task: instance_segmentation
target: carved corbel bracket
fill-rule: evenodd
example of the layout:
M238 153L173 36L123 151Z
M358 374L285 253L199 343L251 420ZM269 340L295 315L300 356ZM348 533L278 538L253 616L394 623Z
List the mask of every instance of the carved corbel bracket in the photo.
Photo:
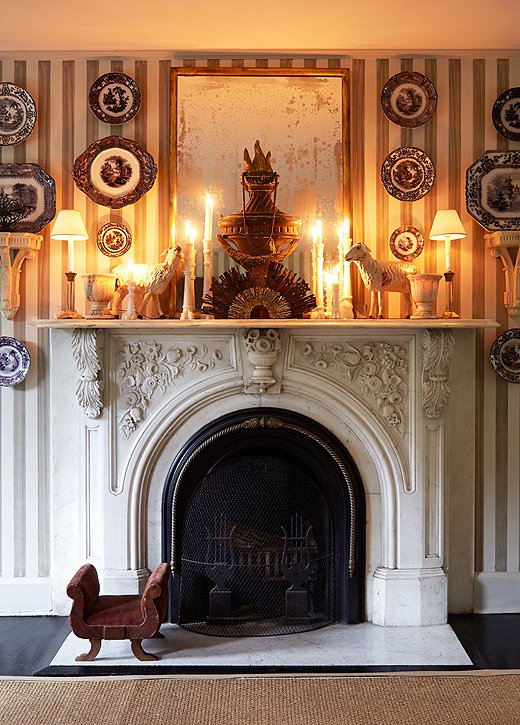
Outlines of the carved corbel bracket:
M281 342L278 330L272 329L250 329L246 334L244 338L244 345L249 361L254 367L253 373L244 387L244 392L249 393L264 393L277 382L271 367L276 363L281 347Z
M19 287L22 265L25 259L34 259L40 248L43 237L39 235L28 233L0 232L0 310L6 319L11 320L15 317L21 303Z
M449 369L454 350L455 340L453 330L445 329L426 329L422 334L423 358L422 392L423 396L422 403L426 417L430 419L438 419L442 414L450 394Z
M520 231L500 231L484 235L490 248L491 256L501 259L505 277L505 283L504 304L509 316L517 317L520 316L520 256L519 252L520 244Z
M91 328L74 328L72 338L73 353L80 376L76 388L76 394L79 404L84 410L86 417L95 418L100 415L103 407L103 382L101 378L102 372L102 351L104 339L102 330Z

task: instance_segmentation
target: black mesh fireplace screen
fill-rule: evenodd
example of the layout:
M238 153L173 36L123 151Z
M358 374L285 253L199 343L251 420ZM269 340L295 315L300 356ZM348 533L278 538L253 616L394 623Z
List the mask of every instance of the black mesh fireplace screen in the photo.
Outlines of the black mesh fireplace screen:
M217 421L192 439L173 464L164 495L164 548L173 568L171 620L193 631L222 636L258 636L298 632L323 626L334 621L362 622L364 578L364 503L360 482L349 458L332 437L307 418L286 413L259 417L246 411Z
M179 622L190 629L220 635L242 636L294 632L333 622L333 557L331 520L325 500L307 474L291 463L269 455L239 455L218 465L195 489L187 507L182 533Z

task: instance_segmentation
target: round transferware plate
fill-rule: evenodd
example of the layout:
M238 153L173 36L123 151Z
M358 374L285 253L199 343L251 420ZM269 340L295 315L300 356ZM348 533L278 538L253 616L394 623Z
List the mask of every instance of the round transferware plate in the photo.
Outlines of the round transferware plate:
M422 253L424 246L424 239L421 233L413 226L404 225L396 229L392 234L389 243L390 249L395 257L403 261L412 261Z
M97 235L97 245L99 250L108 257L117 257L126 253L131 248L132 238L130 230L124 224L111 223L107 223L100 228Z
M516 141L520 141L520 87L515 87L507 90L500 95L496 100L493 106L492 113L492 119L496 129L502 136L508 139Z
M73 168L73 177L77 187L96 203L116 209L134 203L153 186L157 173L157 167L152 156L134 141L123 137L112 135L94 142L75 160Z
M29 370L30 364L30 357L27 348L21 342L14 338L5 336L0 336L0 386L13 386L18 384L24 380Z
M423 151L415 147L402 147L391 152L386 158L382 165L381 172L381 180L389 194L402 201L415 201L423 197L431 190L436 176L434 164L428 155Z
M101 76L94 82L89 91L89 104L92 111L97 118L106 123L113 124L123 124L133 119L138 112L141 104L141 92L136 81L126 74L120 73L108 73Z
M432 82L421 73L409 71L404 71L393 76L386 82L381 93L381 105L386 116L393 122L402 127L413 128L424 124L432 117L435 112L437 104L437 92Z
M492 346L490 354L491 362L496 372L505 380L512 383L520 383L520 328L512 328L501 333L496 339Z
M12 83L5 82L0 84L0 145L13 145L22 142L33 130L37 116L35 103L31 95L23 88Z

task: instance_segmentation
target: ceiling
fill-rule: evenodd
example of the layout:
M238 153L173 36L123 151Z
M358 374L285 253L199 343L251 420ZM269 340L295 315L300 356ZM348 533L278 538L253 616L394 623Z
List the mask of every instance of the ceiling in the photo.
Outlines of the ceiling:
M328 0L264 0L257 4L243 0L203 0L190 2L173 0L127 0L123 2L54 0L24 0L20 2L3 3L0 31L0 57L21 51L25 53L93 52L111 57L125 53L158 52L174 54L274 53L330 53L348 55L364 50L394 51L425 54L434 50L515 50L519 53L520 0L444 0L422 1L413 0Z

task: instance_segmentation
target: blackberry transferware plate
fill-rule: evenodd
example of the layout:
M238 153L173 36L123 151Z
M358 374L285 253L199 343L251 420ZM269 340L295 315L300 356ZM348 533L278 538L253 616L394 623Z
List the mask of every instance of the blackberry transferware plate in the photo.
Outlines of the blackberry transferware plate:
M5 336L0 336L0 386L13 386L23 381L28 373L30 365L30 357L27 348L21 342L14 338Z
M410 71L404 71L393 76L386 82L381 93L381 105L386 116L393 122L402 127L413 128L424 124L432 117L435 112L437 104L437 92L432 82L421 73Z
M493 105L492 114L492 119L496 129L502 136L508 139L516 141L520 141L520 87L514 87L507 90L500 94Z
M99 230L97 236L97 245L99 250L108 257L117 257L126 253L131 248L132 238L130 230L124 225L110 222L102 226Z
M498 151L487 151L466 170L466 207L469 214L487 230L491 231L510 230L520 230L520 150Z
M414 147L401 147L388 154L381 167L381 180L389 194L402 201L415 201L427 194L432 188L436 174L434 165L430 157L421 149Z
M512 328L501 333L496 339L492 346L490 354L491 362L496 372L505 380L512 383L520 383L520 328Z
M158 171L152 156L133 140L113 135L94 142L75 160L73 168L73 177L77 187L95 202L115 209L134 203L153 186Z
M22 142L32 131L37 117L35 103L32 97L24 88L12 83L5 82L0 84L0 145L12 145Z
M141 92L136 80L123 73L108 73L99 77L92 85L89 92L89 103L91 110L97 118L106 123L113 124L123 124L133 119L140 109L141 101Z
M396 229L392 234L389 243L390 249L394 255L400 260L410 262L420 255L423 250L424 244L424 239L419 230L412 226L404 225Z

